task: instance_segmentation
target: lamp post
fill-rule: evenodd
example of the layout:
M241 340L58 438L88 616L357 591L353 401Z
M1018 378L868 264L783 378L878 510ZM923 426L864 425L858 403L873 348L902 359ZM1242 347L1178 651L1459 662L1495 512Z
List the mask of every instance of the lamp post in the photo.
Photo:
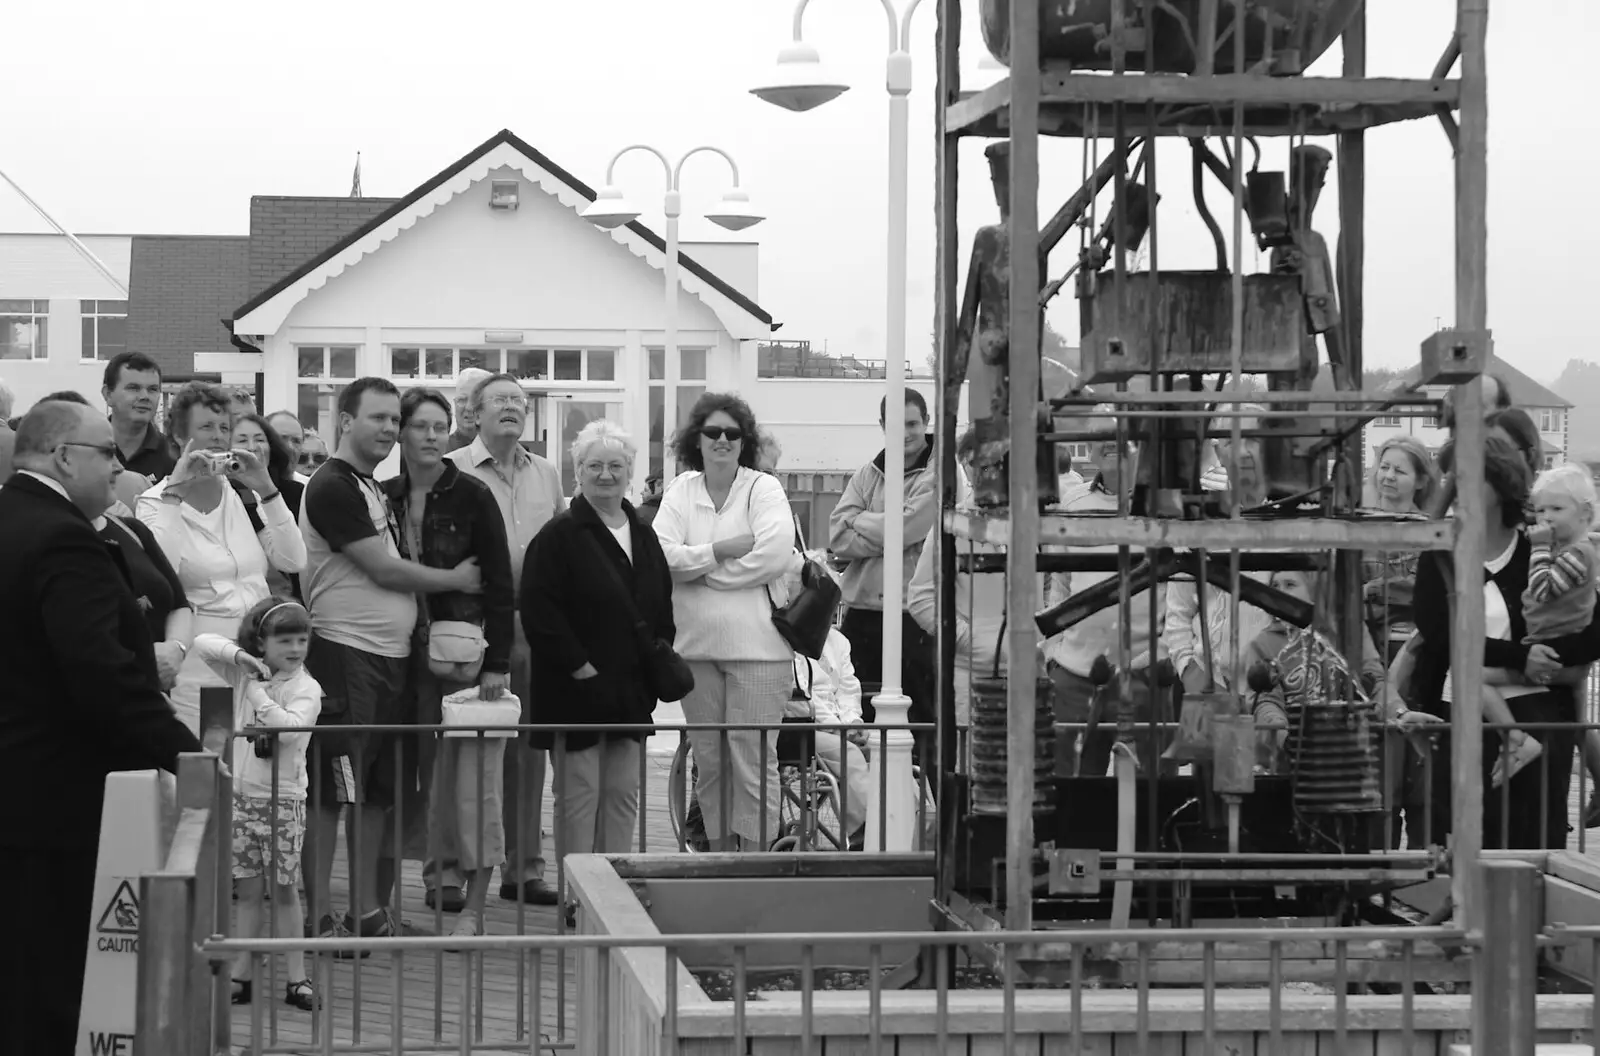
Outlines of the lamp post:
M702 145L685 152L674 165L660 150L645 144L632 144L616 152L607 165L604 186L581 215L597 226L607 230L635 222L644 211L624 196L614 184L614 170L618 161L629 152L644 151L660 160L668 181L663 206L666 221L665 238L665 302L663 376L663 486L674 477L674 463L667 453L676 424L677 390L681 369L678 346L679 244L679 220L681 213L681 173L687 160L702 152L720 155L731 167L733 183L715 209L705 214L708 220L730 231L742 231L760 222L764 217L751 207L747 193L741 189L738 166L730 154L714 146Z
M889 114L886 342L884 558L882 691L873 702L880 723L906 722L910 704L901 683L904 533L904 444L890 424L903 423L905 394L909 94L912 86L912 62L908 49L911 18L922 0L910 0L902 15L891 0L880 0L888 23L889 45L886 67ZM802 21L810 0L797 0L793 17L793 42L779 53L778 66L767 82L750 90L760 99L793 111L807 111L838 97L850 86L822 64L817 50L803 42ZM868 822L869 850L875 826L884 822L885 810L870 811ZM889 803L889 811L914 810L914 804ZM901 731L904 750L909 753L910 736ZM885 850L910 850L910 846L885 846Z

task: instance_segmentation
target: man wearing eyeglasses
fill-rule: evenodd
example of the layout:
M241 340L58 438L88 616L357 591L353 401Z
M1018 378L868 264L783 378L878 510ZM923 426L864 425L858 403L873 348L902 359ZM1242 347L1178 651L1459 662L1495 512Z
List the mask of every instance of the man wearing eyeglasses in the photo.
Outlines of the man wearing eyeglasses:
M473 389L468 409L476 421L477 433L470 444L447 455L462 469L487 484L499 504L510 549L513 588L520 589L524 559L528 545L549 520L567 507L558 471L551 462L524 449L520 443L527 423L528 400L519 380L511 374L492 374ZM508 858L502 869L501 899L539 905L556 905L557 897L544 878L541 833L545 763L545 751L533 748L526 738L520 738L505 751L503 815ZM531 653L520 621L520 597L511 662L511 691L521 699L524 723L531 722Z
M476 439L478 432L478 422L473 406L473 398L477 390L491 375L489 371L474 367L469 367L460 371L456 380L456 392L453 400L456 426L447 441L446 452L453 452L467 447Z
M106 776L110 771L158 768L175 771L179 754L202 749L162 696L154 648L123 557L100 537L91 523L111 506L122 467L111 421L89 406L45 399L22 420L14 442L15 474L0 491L0 665L0 855L0 904L22 908L8 921L7 954L0 958L0 1030L6 1052L50 1053L73 1052L84 978Z
M267 422L283 441L290 451L292 462L296 469L293 475L294 479L303 484L309 481L309 474L303 469L304 455L305 430L296 416L287 410L280 410L269 416Z

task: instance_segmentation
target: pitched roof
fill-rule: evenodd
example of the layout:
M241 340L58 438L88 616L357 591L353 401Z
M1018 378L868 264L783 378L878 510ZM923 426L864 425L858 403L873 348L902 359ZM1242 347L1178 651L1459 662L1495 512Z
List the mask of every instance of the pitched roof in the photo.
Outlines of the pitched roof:
M220 325L246 291L250 240L240 236L140 236L132 236L129 287L128 349L151 356L167 375L193 374L195 353L230 351L228 332Z
M1571 408L1573 404L1519 370L1497 355L1491 353L1486 373L1492 374L1501 379L1509 393L1512 406L1523 408ZM1393 385L1413 384L1420 375L1420 363L1404 372L1394 380Z
M254 297L394 205L397 199L380 198L252 196L250 208L250 239L249 288L241 298Z
M254 333L275 330L290 309L306 295L407 228L499 165L517 166L536 185L576 211L596 199L593 189L508 130L502 130L411 192L251 296L235 310L229 322L236 332ZM689 256L679 253L680 274L684 289L705 299L714 312L721 306L730 307L768 331L776 328L769 313L740 291ZM611 237L656 267L665 266L665 240L637 220L608 232ZM238 325L254 314L257 318L255 325ZM328 199L332 201L363 201L359 199ZM729 318L718 312L726 326Z

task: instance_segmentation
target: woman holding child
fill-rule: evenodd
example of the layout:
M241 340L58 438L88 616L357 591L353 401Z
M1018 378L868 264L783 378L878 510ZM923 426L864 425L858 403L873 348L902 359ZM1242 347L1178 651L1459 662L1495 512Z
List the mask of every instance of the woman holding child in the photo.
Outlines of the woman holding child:
M1545 532L1524 530L1531 476L1528 465L1515 445L1493 432L1485 441L1484 650L1485 680L1492 684L1485 698L1485 723L1499 722L1497 701L1512 721L1528 724L1576 722L1578 718L1573 673L1562 668L1581 668L1600 657L1600 627L1592 619L1594 592L1591 567L1588 589L1589 619L1560 621L1568 633L1537 641L1530 638L1530 614L1546 603L1528 588L1536 566L1564 549ZM1546 759L1511 772L1506 795L1492 793L1484 796L1484 846L1492 848L1558 848L1566 846L1568 823L1567 797L1576 738L1570 730L1554 730L1502 737L1492 732L1484 734L1484 786L1490 789L1504 742L1515 750L1526 736L1540 741L1540 751L1521 753ZM1421 639L1411 686L1418 706L1441 718L1449 718L1452 688L1450 676L1451 590L1448 554L1431 554L1423 559L1417 573L1414 610ZM1434 840L1441 841L1448 828L1451 793L1449 766L1434 767ZM1550 495L1560 494L1559 481ZM1536 547L1543 556L1535 563Z

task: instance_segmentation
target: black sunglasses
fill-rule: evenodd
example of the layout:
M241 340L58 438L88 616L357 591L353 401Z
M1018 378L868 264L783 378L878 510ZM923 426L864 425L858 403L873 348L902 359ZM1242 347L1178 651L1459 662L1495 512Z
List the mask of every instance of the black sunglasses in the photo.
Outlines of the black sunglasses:
M320 466L326 462L329 456L324 453L315 454L309 453L303 453L299 456L298 465L303 466Z
M702 426L699 431L702 436L711 441L719 441L725 438L731 442L741 442L744 435L742 430L736 427Z

